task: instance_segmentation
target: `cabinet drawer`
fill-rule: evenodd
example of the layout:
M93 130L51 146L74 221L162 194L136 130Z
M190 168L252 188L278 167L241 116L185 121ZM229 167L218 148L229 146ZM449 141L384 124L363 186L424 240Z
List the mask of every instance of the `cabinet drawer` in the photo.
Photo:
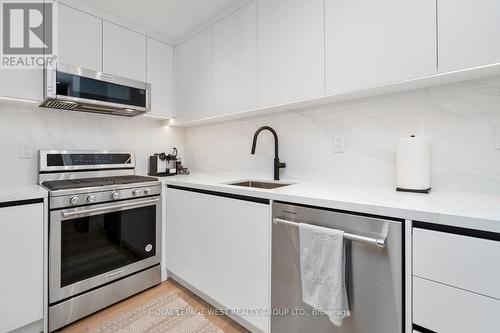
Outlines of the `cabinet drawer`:
M416 277L413 277L413 320L415 324L433 331L441 333L469 333L473 332L490 333L495 333L500 332L500 322L497 317L500 312L500 301L489 297L483 296Z
M500 261L500 242L447 233L415 228L413 235L413 275L484 295L500 299Z

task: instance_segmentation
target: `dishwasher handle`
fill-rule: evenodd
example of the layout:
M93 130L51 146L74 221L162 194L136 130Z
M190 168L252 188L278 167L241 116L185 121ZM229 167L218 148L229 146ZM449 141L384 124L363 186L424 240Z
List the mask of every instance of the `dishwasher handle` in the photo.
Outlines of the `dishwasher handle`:
M355 234L344 232L344 239L345 239L371 245L374 245L380 248L386 248L387 246L387 239L386 237L382 238L373 238ZM291 225L297 227L301 224L300 223L286 220L278 218L274 218L273 221L274 224L282 224Z

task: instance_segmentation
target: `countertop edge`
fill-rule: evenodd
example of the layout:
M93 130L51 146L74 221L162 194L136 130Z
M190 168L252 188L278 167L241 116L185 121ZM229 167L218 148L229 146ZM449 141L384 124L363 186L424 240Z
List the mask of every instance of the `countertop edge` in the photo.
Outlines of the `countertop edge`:
M373 215L430 223L446 226L457 227L499 233L500 233L500 220L488 219L471 216L436 212L371 204L349 201L341 201L333 199L317 198L313 197L279 193L259 189L231 187L222 183L209 184L205 183L188 182L177 179L161 179L165 185L169 185L232 194L266 199L294 204L299 204L313 206L320 208L336 209L348 212L354 212Z
M4 205L8 206L9 203L13 203L33 200L44 199L48 199L48 192L40 186L36 185L30 185L26 186L22 186L18 188L8 188L0 190L0 205Z

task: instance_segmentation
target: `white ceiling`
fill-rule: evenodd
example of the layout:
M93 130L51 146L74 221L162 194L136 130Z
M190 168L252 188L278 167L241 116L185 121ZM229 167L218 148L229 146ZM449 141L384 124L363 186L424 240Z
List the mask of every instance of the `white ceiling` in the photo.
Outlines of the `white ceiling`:
M237 2L237 0L133 0L80 0L83 2L100 10L102 10L121 18L129 21L153 33L167 37L173 40L182 36L197 26L203 23L227 7Z

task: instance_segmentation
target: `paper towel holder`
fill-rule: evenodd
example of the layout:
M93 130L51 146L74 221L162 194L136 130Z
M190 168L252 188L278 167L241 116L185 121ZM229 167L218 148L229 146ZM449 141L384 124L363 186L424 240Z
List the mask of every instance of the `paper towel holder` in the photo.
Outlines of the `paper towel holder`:
M412 189L398 188L400 187L396 188L396 191L401 192L413 193L424 194L429 194L431 190L431 188L419 190Z
M399 179L399 173L398 176L398 182L396 190L398 192L414 193L421 194L427 194L431 191L430 180L428 186L428 189L423 186L414 186L416 187L410 186L401 186ZM397 164L398 170L399 168L399 145L398 147L398 159ZM416 138L415 134L410 136L411 140ZM402 183L406 183L408 182L404 182ZM411 184L407 184L405 185L409 185Z

